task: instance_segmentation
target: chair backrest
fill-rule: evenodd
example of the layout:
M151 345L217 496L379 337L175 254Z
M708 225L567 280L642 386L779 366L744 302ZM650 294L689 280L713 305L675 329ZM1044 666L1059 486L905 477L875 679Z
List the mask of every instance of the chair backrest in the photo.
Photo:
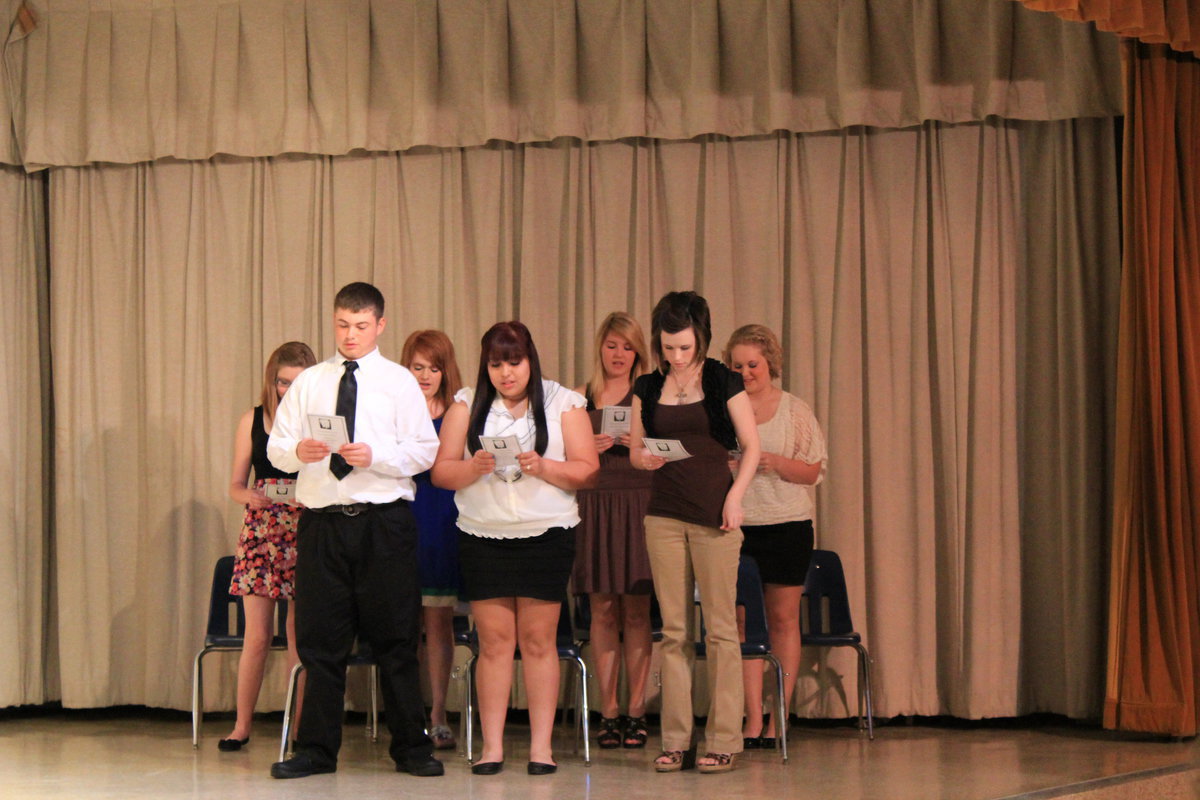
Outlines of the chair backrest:
M206 638L216 637L222 639L243 638L245 634L245 613L241 596L230 593L235 561L235 556L225 556L218 559L214 567L206 629ZM289 602L283 598L276 602L271 644L271 648L282 648L287 646L286 623Z
M825 634L839 635L854 632L843 569L840 559L835 552L827 550L814 550L805 581L804 594L807 601L807 631L814 634Z
M745 645L770 649L770 643L762 582L757 564L752 556L743 555L740 560L738 569L737 586L738 603L744 605L745 615Z
M225 556L218 559L214 568L210 594L209 610L206 631L207 636L226 637L230 636L243 637L245 630L245 617L241 597L230 594L229 590L232 579L235 561L234 556Z

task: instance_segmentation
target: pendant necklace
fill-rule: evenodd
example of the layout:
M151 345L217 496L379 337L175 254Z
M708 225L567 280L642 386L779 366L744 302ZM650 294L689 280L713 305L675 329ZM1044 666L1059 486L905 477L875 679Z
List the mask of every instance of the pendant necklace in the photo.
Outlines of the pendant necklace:
M676 395L677 400L682 404L682 403L688 396L687 388L695 378L694 374L685 384L681 384L677 376L672 372L672 376L678 388Z

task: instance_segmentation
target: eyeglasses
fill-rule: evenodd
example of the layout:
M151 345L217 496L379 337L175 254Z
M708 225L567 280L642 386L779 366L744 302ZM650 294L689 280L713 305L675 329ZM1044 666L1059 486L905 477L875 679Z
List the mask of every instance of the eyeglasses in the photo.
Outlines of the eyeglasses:
M285 379L280 378L276 378L274 382L275 386L286 390L292 385L292 381Z

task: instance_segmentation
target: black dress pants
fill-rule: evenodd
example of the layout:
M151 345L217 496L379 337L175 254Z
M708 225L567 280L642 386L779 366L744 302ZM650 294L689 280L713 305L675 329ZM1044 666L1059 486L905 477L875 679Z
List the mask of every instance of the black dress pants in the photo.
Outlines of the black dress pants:
M417 531L406 502L378 506L355 516L304 510L299 523L296 577L296 629L298 654L307 671L303 710L295 749L308 755L319 765L335 766L341 742L347 661L357 635L368 643L379 667L387 724L391 734L390 756L398 763L432 755L432 745L424 730L425 712L421 693L417 650L420 628L421 601L417 564Z

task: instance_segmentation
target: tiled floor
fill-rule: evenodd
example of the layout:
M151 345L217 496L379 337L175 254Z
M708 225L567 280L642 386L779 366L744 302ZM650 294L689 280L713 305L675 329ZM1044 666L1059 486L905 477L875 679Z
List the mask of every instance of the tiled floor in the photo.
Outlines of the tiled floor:
M794 725L790 739L791 763L783 766L771 750L746 754L731 774L654 774L649 751L593 751L593 764L585 768L565 732L556 742L560 771L551 777L525 775L527 727L511 722L506 743L508 769L496 777L472 776L462 755L447 753L444 778L417 778L395 773L383 742L371 744L359 722L347 726L338 773L288 781L272 780L267 773L278 752L278 720L261 720L248 750L233 754L218 753L215 743L230 728L227 718L206 721L200 749L190 747L190 725L183 715L131 712L6 714L0 717L0 799L19 800L50 798L220 798L224 800L335 798L520 798L524 800L558 800L562 798L721 798L929 800L935 798L966 800L1023 797L1035 800L1101 790L1104 798L1156 796L1136 793L1124 776L1136 772L1142 780L1186 787L1180 797L1200 797L1200 745L1196 740L1168 741L1118 735L1077 725L883 725L872 743L851 727Z

